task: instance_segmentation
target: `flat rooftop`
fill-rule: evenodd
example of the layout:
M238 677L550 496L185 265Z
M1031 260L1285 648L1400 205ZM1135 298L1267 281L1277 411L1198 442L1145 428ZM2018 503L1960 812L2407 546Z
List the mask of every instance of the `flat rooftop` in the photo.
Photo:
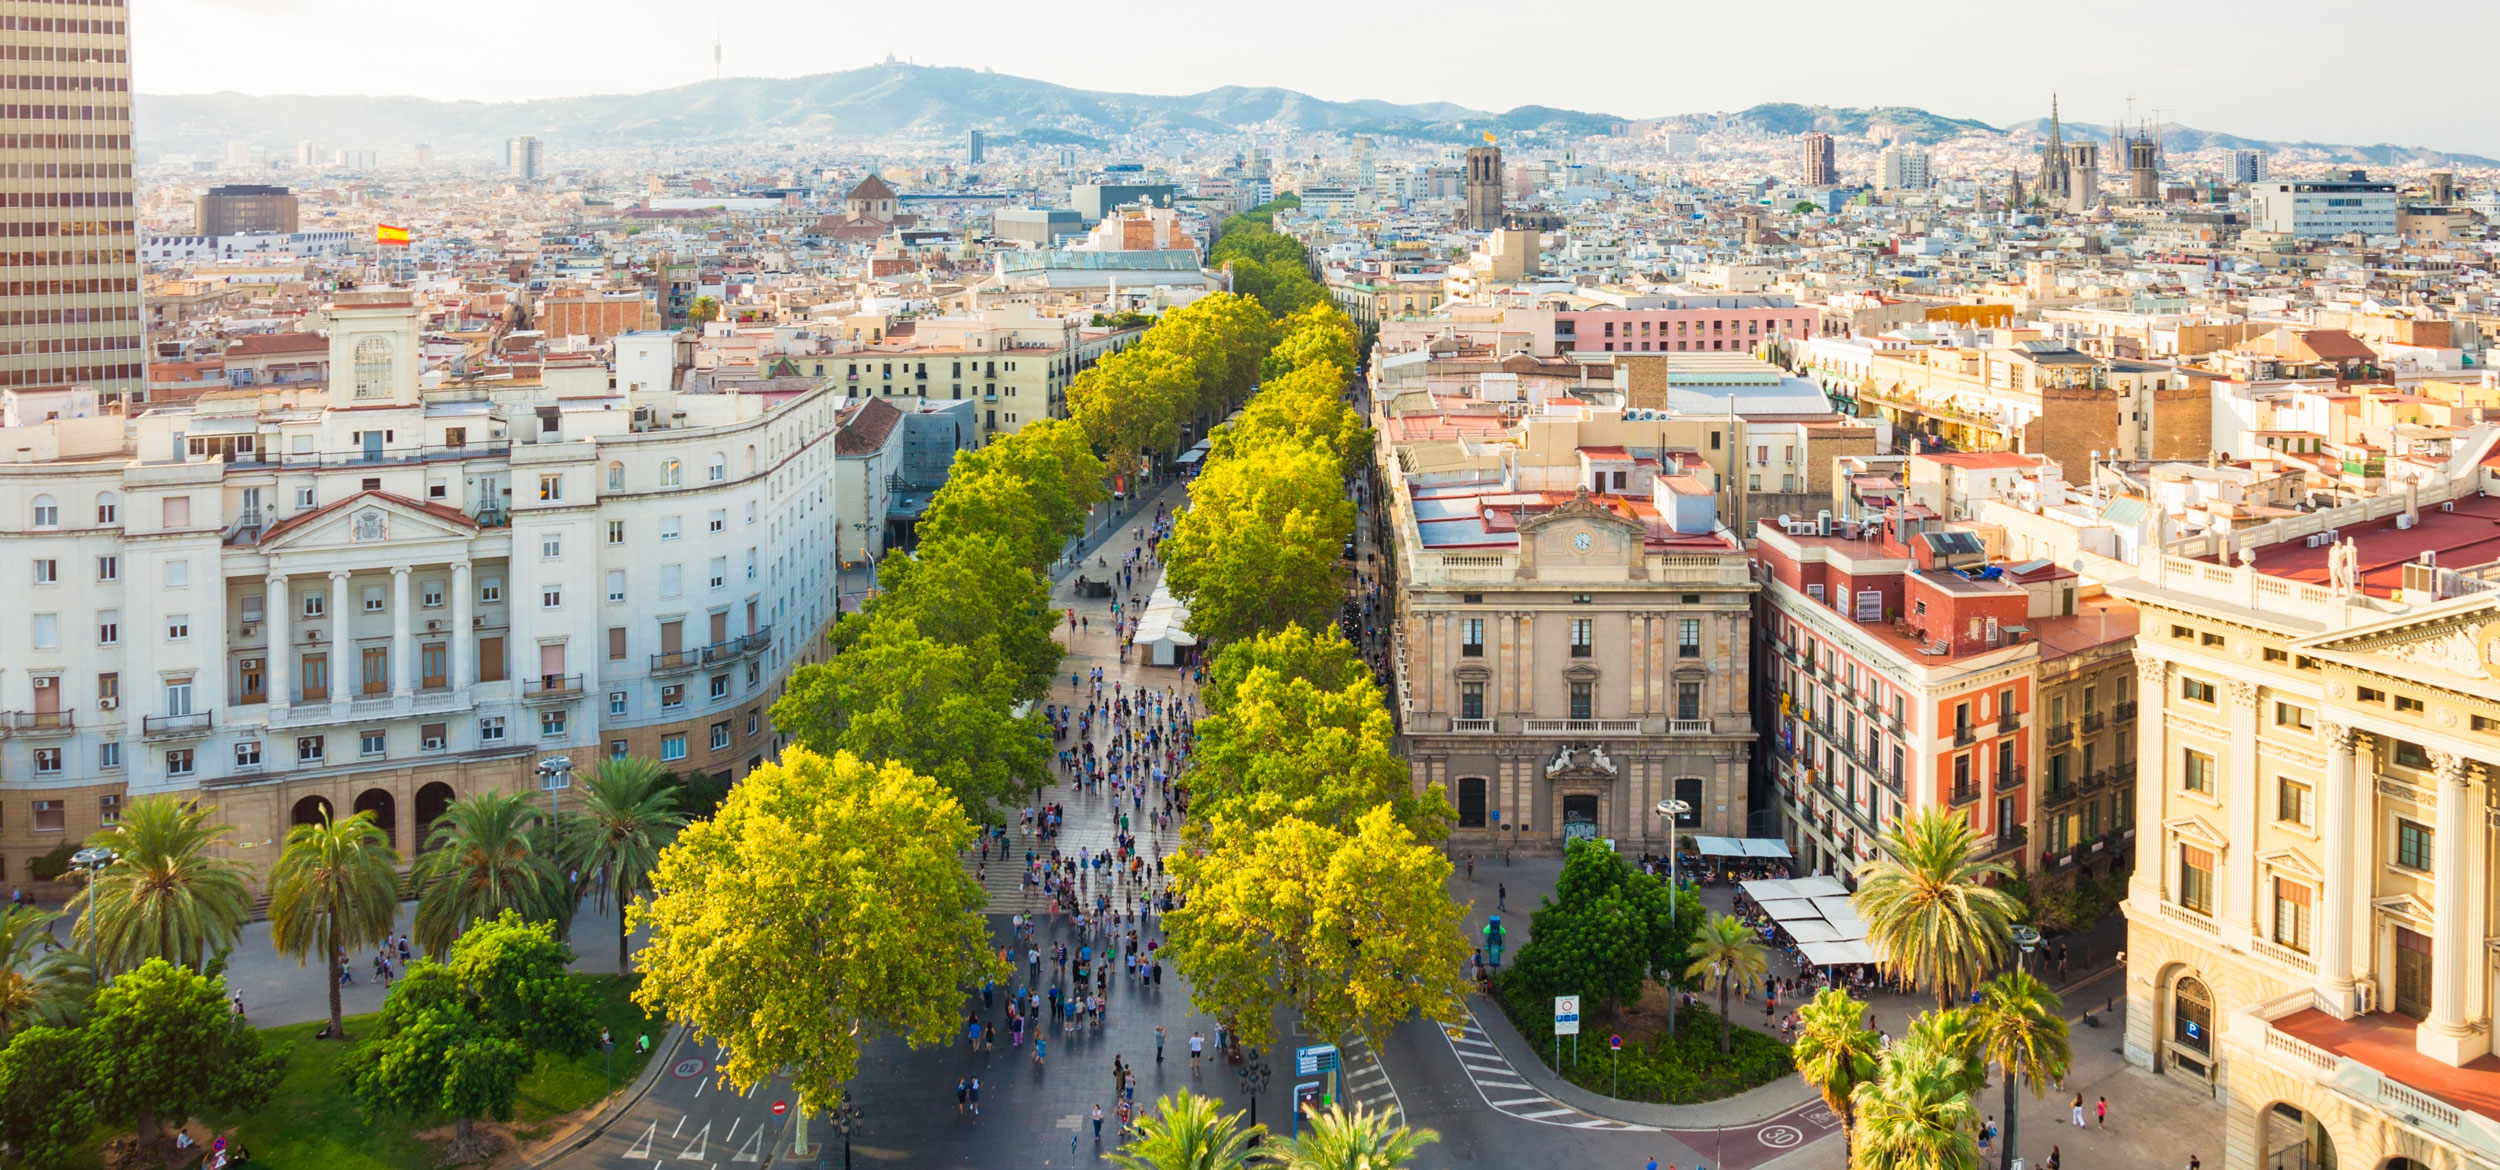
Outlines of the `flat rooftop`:
M2380 598L2392 597L2403 586L2403 566L2418 561L2423 551L2435 552L2440 567L2463 569L2500 561L2500 500L2471 494L2453 501L2453 511L2443 511L2440 505L2425 503L2412 529L2397 528L2399 514L2338 529L2339 538L2353 541L2358 549L2363 593ZM2331 546L2308 547L2301 541L2289 540L2256 549L2254 565L2259 573L2321 587L2331 585L2327 564ZM2224 562L2220 555L2199 559L2218 564Z
M2416 1051L2417 1021L2403 1015L2383 1012L2340 1020L2309 1007L2271 1021L2271 1026L2315 1046L2364 1064L2395 1080L2459 1108L2500 1121L2500 1057L2487 1055L2459 1067L2449 1066Z

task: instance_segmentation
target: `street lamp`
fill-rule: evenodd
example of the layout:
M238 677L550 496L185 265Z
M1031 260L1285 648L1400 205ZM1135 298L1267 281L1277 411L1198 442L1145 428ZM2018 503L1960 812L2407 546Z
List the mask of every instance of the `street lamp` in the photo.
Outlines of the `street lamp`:
M2037 929L2027 924L2015 924L2010 929L2010 934L2013 941L2019 949L2018 970L2027 970L2027 960L2041 944L2042 936Z
M118 855L111 849L99 846L90 846L79 850L71 856L71 864L87 874L87 905L84 917L88 923L88 949L86 953L92 969L96 966L93 950L97 929L93 922L95 903L94 885L98 874L116 860ZM75 932L73 928L73 947L76 943Z
M851 1170L851 1141L854 1135L864 1135L864 1114L850 1103L847 1097L827 1113L826 1119L842 1137L844 1146L844 1169Z
M1667 824L1667 851L1670 868L1670 927L1674 927L1678 911L1677 905L1679 894L1677 875L1678 861L1677 841L1680 819L1694 811L1691 804L1680 799L1670 798L1658 802L1654 810L1665 819ZM1670 1036L1676 1035L1677 1003L1677 992L1671 984L1669 988L1668 1019Z
M560 792L569 786L572 763L568 756L558 755L545 758L538 765L536 770L542 789L551 796L551 825L560 825Z

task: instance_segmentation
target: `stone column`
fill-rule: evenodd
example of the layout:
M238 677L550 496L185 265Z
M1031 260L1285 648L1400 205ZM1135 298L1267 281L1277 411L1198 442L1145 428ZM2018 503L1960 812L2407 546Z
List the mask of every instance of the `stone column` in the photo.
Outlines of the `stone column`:
M2167 664L2158 658L2138 652L2135 658L2139 718L2137 722L2137 859L2131 883L2134 894L2156 902L2167 898L2168 864L2162 824L2166 816L2167 772L2166 706L2167 694ZM2039 764L2044 785L2048 766L2046 758Z
M2417 1033L2417 1051L2451 1066L2461 1066L2488 1050L2488 1037L2477 1037L2465 1022L2468 972L2483 963L2479 931L2470 931L2467 919L2472 875L2468 872L2469 836L2480 831L2468 773L2462 758L2443 752L2431 752L2435 778L2437 809L2434 835L2433 888L2434 949L2430 1014Z
M349 588L350 573L342 570L329 573L331 583L330 616L330 699L334 716L345 716L354 698L361 690L361 664L353 657L351 599Z
M2229 873L2227 881L2217 875L2223 898L2217 914L2227 940L2236 936L2244 948L2248 939L2265 937L2263 918L2267 901L2261 888L2262 868L2255 859L2261 816L2257 754L2259 693L2254 683L2231 679L2223 685L2233 738L2222 781L2224 804L2230 822L2226 830L2238 846L2228 860L2218 860L2218 866Z
M268 697L270 722L274 725L283 722L284 714L294 699L293 678L294 653L291 640L293 603L286 575L273 564L265 583L264 611L266 616L268 653L265 659L265 687Z
M391 646L390 679L392 696L404 706L412 702L414 689L414 649L412 631L413 608L410 587L412 566L400 565L391 568L392 582L391 604L393 616L393 634Z
M2324 879L2318 953L2319 995L2339 1018L2348 1018L2352 1008L2354 898L2349 894L2354 884L2354 837L2367 830L2355 822L2354 729L2344 725L2326 722L2319 727L2321 741L2328 747L2322 798L2313 814L2318 818L2324 849Z
M469 701L469 691L474 679L473 663L476 632L473 618L474 596L469 560L463 559L452 562L451 597L452 628L447 639L449 682L454 691L457 703L464 705Z

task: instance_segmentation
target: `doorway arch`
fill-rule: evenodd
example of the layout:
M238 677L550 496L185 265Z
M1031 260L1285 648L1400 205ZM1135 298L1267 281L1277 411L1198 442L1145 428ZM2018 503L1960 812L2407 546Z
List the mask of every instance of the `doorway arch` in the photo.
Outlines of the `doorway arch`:
M437 781L421 786L414 798L415 824L415 835L412 842L412 853L420 853L428 849L432 826L456 796L448 783Z
M318 825L329 819L333 811L330 802L324 797L313 795L301 798L293 804L290 816L290 825Z
M381 831L393 849L398 850L400 845L396 832L395 799L387 789L371 788L358 795L354 801L353 812L370 814L370 818Z

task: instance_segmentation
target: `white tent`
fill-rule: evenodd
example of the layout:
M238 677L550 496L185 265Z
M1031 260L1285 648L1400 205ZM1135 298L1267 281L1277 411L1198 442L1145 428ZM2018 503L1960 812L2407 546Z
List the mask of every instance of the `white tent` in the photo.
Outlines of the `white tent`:
M1853 902L1847 896L1823 895L1810 897L1820 914L1827 919L1856 918Z
M1839 965L1873 963L1879 961L1871 948L1864 941L1851 941L1800 943L1800 951L1808 962L1820 965Z
M1134 642L1143 649L1145 663L1156 665L1177 665L1180 649L1197 646L1197 639L1186 629L1189 616L1187 608L1169 593L1159 580L1138 623Z
M1792 855L1783 840L1772 838L1746 838L1741 841L1744 855L1750 858L1787 858Z
M1783 923L1794 920L1820 920L1819 912L1811 901L1802 899L1787 899L1761 902L1759 908L1774 919Z
M1835 896L1846 897L1849 892L1844 885L1835 878L1825 875L1815 875L1791 880L1791 887L1793 892L1791 896L1819 898Z
M1778 879L1756 879L1740 882L1740 889L1757 904L1769 901L1787 899L1800 896L1792 892L1790 881Z
M1842 937L1830 924L1820 921L1799 920L1781 922L1780 926L1799 944L1843 941Z
M1744 841L1740 839L1710 836L1696 836L1691 838L1699 854L1710 857L1723 856L1746 856Z

